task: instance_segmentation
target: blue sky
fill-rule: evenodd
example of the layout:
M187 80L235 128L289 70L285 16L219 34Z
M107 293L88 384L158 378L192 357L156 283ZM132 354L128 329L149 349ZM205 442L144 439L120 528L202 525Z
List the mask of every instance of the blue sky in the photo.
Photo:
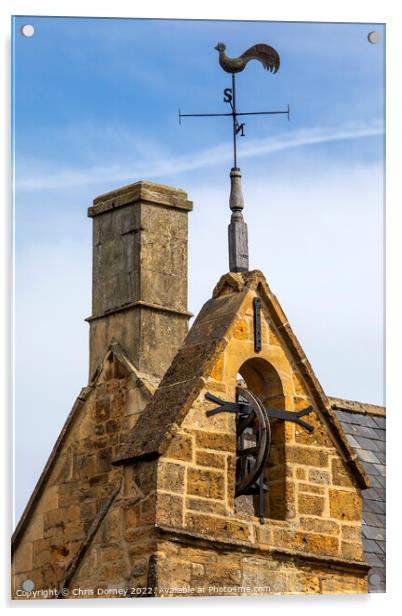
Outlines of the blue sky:
M228 55L237 56L254 43L265 42L277 48L282 61L278 74L269 74L255 61L236 79L239 110L291 109L291 122L285 116L257 117L246 119L246 137L239 139L238 159L242 170L246 220L249 226L250 266L262 270L279 299L327 395L383 404L383 235L384 27L377 24L342 24L145 20L17 17L14 23L13 57L14 101L15 208L16 514L18 518L78 392L87 382L88 354L88 330L84 318L91 313L91 224L85 213L95 195L144 178L185 189L194 203L189 232L189 309L196 314L222 273L227 272L228 176L231 165L230 119L185 119L179 127L176 112L225 112L222 90L230 85L230 78L217 64L216 42L226 42ZM37 30L32 38L21 37L20 27L29 22ZM381 32L381 43L372 46L366 38L371 29Z

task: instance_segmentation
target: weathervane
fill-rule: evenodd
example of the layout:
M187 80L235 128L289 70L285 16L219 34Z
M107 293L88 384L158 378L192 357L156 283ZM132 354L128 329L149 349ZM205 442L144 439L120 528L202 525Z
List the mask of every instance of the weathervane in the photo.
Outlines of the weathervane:
M237 135L245 136L245 123L237 121L239 116L287 114L288 118L290 113L289 104L286 111L264 111L238 112L236 105L236 87L235 74L243 71L249 61L253 59L259 60L265 69L273 73L278 71L280 64L279 54L271 46L264 44L257 44L251 47L237 58L230 58L225 53L226 46L222 43L218 43L215 48L219 53L219 64L225 72L232 73L232 88L224 88L224 102L230 105L231 111L227 113L202 113L182 114L179 108L179 125L182 117L217 117L228 116L232 117L233 145L233 166L230 172L231 188L229 203L232 212L230 224L228 228L229 252L229 267L231 272L237 272L248 271L249 266L247 225L244 221L242 211L244 207L244 201L241 188L241 176L240 169L237 165Z

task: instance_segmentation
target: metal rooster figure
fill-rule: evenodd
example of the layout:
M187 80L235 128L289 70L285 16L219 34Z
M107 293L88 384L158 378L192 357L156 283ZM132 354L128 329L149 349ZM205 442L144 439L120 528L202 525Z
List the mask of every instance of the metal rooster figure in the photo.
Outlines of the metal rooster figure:
M274 73L276 73L280 65L280 58L275 49L268 45L264 44L257 44L253 46L237 58L231 58L226 55L225 52L226 47L224 43L218 43L215 48L219 53L219 62L224 71L234 74L243 71L249 61L253 59L259 60L262 64L264 68Z
M230 172L231 188L229 203L232 212L230 224L228 228L229 252L229 268L231 272L237 272L248 271L249 265L247 225L244 221L242 211L244 207L244 201L241 188L241 176L240 169L237 165L237 135L245 136L245 123L237 121L239 116L287 114L288 118L290 113L289 104L286 111L262 111L238 112L236 105L236 85L235 74L243 71L250 60L258 60L268 72L275 73L279 70L280 58L276 50L267 44L257 44L251 47L240 56L236 58L228 57L225 53L226 45L220 41L215 48L219 53L219 63L223 70L232 75L232 87L223 89L223 101L230 105L231 111L227 113L204 113L182 114L179 108L179 124L182 117L209 117L228 116L232 117L233 142L233 166Z

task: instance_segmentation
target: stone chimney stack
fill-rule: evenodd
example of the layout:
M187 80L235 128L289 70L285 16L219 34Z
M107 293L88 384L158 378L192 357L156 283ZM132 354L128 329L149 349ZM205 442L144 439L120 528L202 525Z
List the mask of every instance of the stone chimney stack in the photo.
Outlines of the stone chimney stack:
M183 190L144 181L140 181L97 197L88 211L88 216L93 219L93 270L92 315L87 320L90 325L90 378L103 358L111 341L117 341L138 370L153 376L162 377L183 341L188 329L188 320L191 315L187 310L187 238L188 234L187 215L192 209L192 204Z

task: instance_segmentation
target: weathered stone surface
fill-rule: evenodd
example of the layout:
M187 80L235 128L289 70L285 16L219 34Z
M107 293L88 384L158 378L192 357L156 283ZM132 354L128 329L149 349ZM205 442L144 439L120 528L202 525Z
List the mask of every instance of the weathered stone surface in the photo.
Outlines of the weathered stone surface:
M342 524L342 539L349 541L360 542L362 537L361 524L357 524L353 526L345 525L347 524Z
M212 449L222 451L234 452L236 447L236 442L234 434L217 433L200 431L195 431L196 446L200 448Z
M306 494L299 494L298 499L298 512L301 514L305 514L318 516L322 516L325 502L323 498L319 496Z
M185 525L188 529L199 533L208 535L212 537L220 535L234 540L249 541L251 529L247 522L231 520L232 519L208 515L192 513L187 513L185 519Z
M224 499L225 493L225 478L223 472L206 469L189 468L187 472L187 490L189 494L214 499Z
M300 517L300 526L302 530L325 534L334 535L340 535L340 524L331 520L317 518L315 517Z
M238 564L234 562L231 566L222 566L219 562L217 563L206 564L206 576L209 584L216 584L224 586L239 585L241 580L241 571Z
M301 551L315 553L331 555L337 554L339 550L339 542L337 537L333 536L324 535L316 533L294 531L275 529L273 531L273 541L275 545L286 547L291 546Z
M187 213L192 207L184 192L150 183L136 183L128 193L126 187L113 193L113 197L102 196L90 210L94 231L93 256L93 316L90 320L90 374L97 367L112 339L119 341L140 370L161 376L170 363L186 334L188 317L187 308ZM154 342L158 341L157 354L153 352ZM151 201L144 200L149 193L153 196Z
M294 518L296 511L295 504L295 488L293 482L285 480L273 483L270 483L268 495L268 509L270 518L279 519L290 519Z
M332 481L333 485L338 486L352 487L353 483L349 474L342 461L338 458L332 458L331 463Z
M158 586L161 590L159 594L162 596L181 594L180 590L189 585L191 581L192 571L191 563L177 560L172 558L170 559L165 558L158 561L157 571L158 573ZM178 593L174 593L174 589L178 589Z
M33 546L32 541L28 543L24 543L20 545L16 553L13 564L15 572L19 573L21 572L30 571L32 568L32 550Z
M330 475L328 471L314 469L310 469L308 473L308 478L310 482L320 484L326 485L331 483L331 480Z
M341 552L344 557L350 559L357 560L361 560L363 555L362 544L360 543L354 543L343 541L341 543Z
M343 520L361 520L361 499L355 492L330 489L329 492L329 497L330 513L331 517L337 518Z
M330 435L326 427L318 417L315 412L308 415L308 423L312 425L315 430L311 433L296 425L295 434L295 440L297 444L303 444L313 446L331 448L334 446ZM299 404L296 404L295 410L299 410L309 405L307 399L302 399Z
M319 467L328 467L328 453L322 450L317 448L297 446L288 446L286 450L287 462Z
M166 452L166 456L169 458L173 458L178 460L191 461L193 457L192 435L178 433L174 435L173 439L172 439Z
M359 577L336 575L322 577L320 585L322 593L356 593L367 592L367 579Z
M161 461L158 466L158 487L159 489L168 491L182 493L184 489L185 466L180 464L174 464L176 463Z
M222 381L223 379L224 360L224 356L222 353L217 359L215 364L211 372L210 377L211 378L217 381Z
M219 515L224 515L227 513L227 509L224 503L206 498L196 497L191 497L186 499L186 505L187 509L201 512L214 514Z
M157 497L157 523L164 525L168 525L176 527L183 525L183 498L177 495L165 493L159 493Z
M205 466L220 469L225 469L226 463L226 456L223 454L208 451L198 450L196 453L195 463L200 466Z
M180 557L184 560L194 563L206 563L215 562L219 559L216 551L209 549L202 549L185 546L180 548Z

